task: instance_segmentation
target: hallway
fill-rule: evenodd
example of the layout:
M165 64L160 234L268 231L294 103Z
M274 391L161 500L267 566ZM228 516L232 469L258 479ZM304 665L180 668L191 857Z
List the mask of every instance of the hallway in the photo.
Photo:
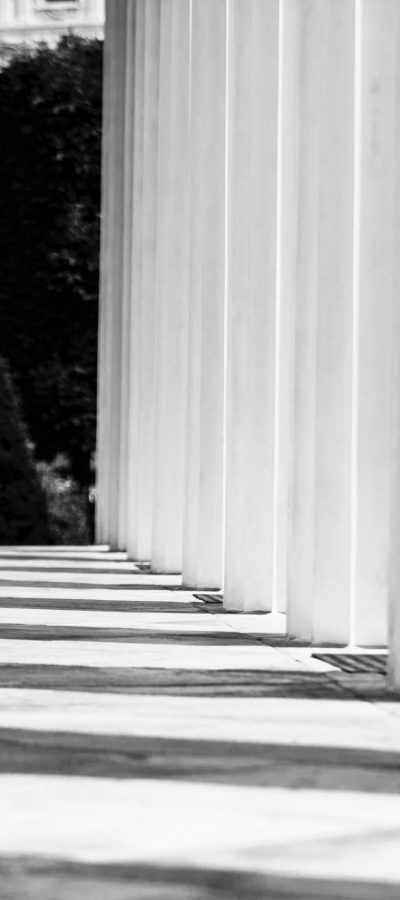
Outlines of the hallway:
M2 548L0 586L0 866L1 900L143 900L247 900L253 898L315 898L377 900L400 896L400 705L385 692L382 651L354 657L339 652L330 662L315 657L318 651L285 639L283 615L225 613L215 594L201 598L181 588L179 576L159 576L126 561L125 555L98 548Z

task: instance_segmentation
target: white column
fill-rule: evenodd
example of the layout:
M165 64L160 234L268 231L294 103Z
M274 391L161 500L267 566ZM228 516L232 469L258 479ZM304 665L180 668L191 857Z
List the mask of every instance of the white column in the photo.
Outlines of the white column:
M315 376L317 286L318 208L319 119L320 22L318 13L321 7L317 0L308 0L305 4L300 2L298 39L299 45L298 137L298 189L295 341L292 452L291 526L288 553L288 632L308 640L312 633L314 518Z
M395 76L392 85L394 93L396 116L396 126L391 149L394 157L391 166L393 186L392 251L392 258L391 333L392 337L391 350L391 387L392 407L390 451L390 492L391 506L390 529L389 584L389 677L391 686L400 691L400 555L399 551L400 541L400 305L399 301L400 291L400 248L399 244L400 232L400 175L397 150L400 143L400 77L399 73L400 51L400 21L398 4L390 12L395 14L392 35L392 40L395 44L395 54L397 63Z
M137 552L139 559L149 560L151 556L154 467L154 408L155 404L156 288L157 191L158 187L158 133L160 38L160 0L145 0L146 41L145 46L144 93L143 180L143 248L142 271L142 298L140 332L141 342L139 350L140 370L140 425L138 439L139 458L137 496Z
M122 271L121 300L121 361L119 458L116 463L119 467L118 547L127 549L129 532L128 527L128 505L129 439L130 381L131 346L131 335L130 331L132 292L132 255L134 192L134 167L135 109L138 99L143 97L140 90L137 60L137 48L142 37L141 4L137 1L127 3L126 24L126 55L125 62L124 119L123 175L124 188L123 195Z
M357 224L357 315L358 323L355 503L356 533L354 576L354 640L362 644L385 644L387 637L387 610L389 582L390 505L395 488L391 476L393 444L395 440L393 405L399 403L400 379L392 370L392 347L396 358L400 355L399 336L395 329L394 313L400 302L399 285L400 246L399 189L400 146L399 139L400 90L400 10L397 0L364 0L360 5L359 33L360 55L358 176L359 212ZM400 551L399 531L397 531L397 556ZM399 602L393 592L394 607ZM397 442L395 452L400 453Z
M124 160L126 49L126 32L127 0L117 0L107 8L105 91L105 126L103 142L103 220L100 306L98 436L99 460L98 487L98 520L97 539L105 541L115 548L119 547L120 474L119 457L121 417L121 365L123 240L124 220Z
M108 7L105 31L103 57L103 107L102 130L101 223L99 310L98 341L98 373L96 463L96 518L95 533L96 541L101 544L108 542L108 473L109 467L108 424L108 407L109 403L108 392L109 375L108 332L109 311L107 300L107 281L109 272L110 246L110 211L109 207L111 190L111 87L110 79L111 69L112 37L110 11Z
M279 0L231 0L229 8L228 84L229 122L228 155L228 289L226 465L226 522L224 602L227 609L254 610L271 610L273 585L275 343L276 274L277 152Z
M224 387L225 224L226 38L226 0L193 0L192 9L191 66L191 195L188 382L186 437L186 484L183 541L183 583L204 588L222 587L223 549L223 473Z
M292 522L289 565L288 630L296 636L319 641L346 642L350 636L351 608L351 499L353 292L354 105L354 27L355 5L353 0L305 0L301 7L300 38L297 282L295 337Z
M129 360L129 392L127 458L127 548L128 556L133 559L138 558L137 547L138 524L137 505L137 492L139 461L138 446L138 438L140 415L139 374L140 370L139 353L141 336L140 329L141 318L140 313L142 294L143 218L143 152L144 130L144 60L145 38L145 0L136 0L135 64L134 81L133 134L132 160L133 168L133 184L131 261L130 313L129 334L130 349Z
M161 7L161 42L159 110L158 174L157 278L156 297L156 384L152 550L151 557L154 570L168 572L181 570L182 558L185 414L187 351L187 326L189 251L189 159L189 61L190 39L190 4L181 0L163 0Z
M276 326L275 395L276 422L274 459L275 463L273 593L273 607L275 611L285 611L287 598L288 550L290 518L293 410L294 323L296 290L297 212L298 125L299 109L299 24L301 0L280 0L279 45L278 172L277 223L277 291Z
M155 358L156 325L155 318L156 245L158 177L157 170L158 144L160 29L160 0L140 0L137 13L134 131L134 186L132 263L131 316L130 339L131 343L128 458L128 554L133 558L149 560L151 553L152 502L153 486Z

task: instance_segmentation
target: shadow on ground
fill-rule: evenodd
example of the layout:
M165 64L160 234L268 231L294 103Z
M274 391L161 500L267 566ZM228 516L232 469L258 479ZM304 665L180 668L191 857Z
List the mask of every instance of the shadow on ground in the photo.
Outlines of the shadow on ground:
M134 694L206 697L265 697L346 700L354 700L354 696L349 689L345 689L322 673L306 671L302 672L278 670L204 669L149 668L139 667L101 667L13 663L0 665L0 688L10 688L109 694Z
M360 881L328 881L320 879L275 875L164 866L111 864L105 865L57 860L18 858L0 860L0 878L2 886L1 900L79 900L83 897L87 900L399 900L399 885L389 884L376 884Z
M75 776L115 779L169 779L240 786L278 787L300 789L362 791L370 793L400 793L400 752L331 746L297 745L286 743L262 743L218 740L166 738L74 732L0 728L0 773Z

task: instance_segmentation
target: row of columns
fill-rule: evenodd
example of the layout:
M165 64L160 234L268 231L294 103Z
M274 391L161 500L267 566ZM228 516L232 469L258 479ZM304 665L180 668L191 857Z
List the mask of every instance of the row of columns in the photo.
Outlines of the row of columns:
M400 10L396 0L184 0L113 0L107 4L104 109L103 214L100 339L97 539L128 550L130 557L150 560L154 571L183 571L184 584L201 588L224 588L224 604L231 610L287 610L289 633L307 641L380 645L386 643L391 609L391 644L400 651L400 625L396 617L400 577L397 548L400 544L399 319L400 297Z

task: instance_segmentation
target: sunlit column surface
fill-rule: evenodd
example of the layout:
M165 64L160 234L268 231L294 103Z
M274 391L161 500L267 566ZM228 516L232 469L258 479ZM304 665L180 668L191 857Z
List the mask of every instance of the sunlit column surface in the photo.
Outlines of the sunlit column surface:
M226 119L226 0L192 0L191 72L191 195L189 317L188 386L187 402L185 507L183 541L183 583L200 587L221 587L223 558L223 447L224 345L225 253L225 143Z
M299 96L299 19L302 0L280 0L279 42L278 177L277 210L277 285L275 383L274 516L273 605L275 611L285 611L287 602L288 543L290 519L293 411L294 322L296 291L297 207L298 188L297 181L298 158Z
M129 429L128 434L128 478L127 485L128 507L127 548L131 558L149 559L151 551L154 427L155 353L155 336L156 332L155 309L157 208L158 181L157 177L159 94L160 22L160 0L139 0L137 8L134 126L133 177L133 242L131 246L132 267L131 286Z
M308 0L301 5L299 96L297 280L295 331L292 524L289 562L288 629L295 636L323 641L346 641L350 638L351 504L352 323L353 283L354 111L354 22L355 6L353 0Z
M187 323L189 268L189 88L190 4L177 0L161 0L161 36L158 135L157 281L156 288L156 377L153 517L151 557L153 569L166 572L180 571L182 563L183 499L184 489L184 451L187 354Z
M267 610L272 607L274 462L274 403L276 267L277 155L279 0L232 0L229 4L228 93L229 118L228 159L228 241L226 489L225 606L230 609Z
M123 195L122 272L121 327L121 391L119 456L118 462L120 474L119 507L118 516L118 547L126 549L128 544L128 521L129 497L127 488L129 469L129 431L131 350L131 338L130 329L132 294L132 254L134 199L134 165L133 158L135 134L135 106L141 96L137 66L139 48L142 41L141 14L141 3L128 1L127 6L125 39L126 43L125 60L124 124L123 171L124 184Z
M400 354L400 345L395 327L399 303L400 227L399 207L400 27L400 9L397 0L364 0L359 6L360 23L359 132L358 173L359 215L357 226L357 274L358 330L357 365L356 473L355 496L356 537L354 583L354 635L356 642L367 644L385 643L387 638L387 608L389 579L390 505L394 489L391 473L393 447L398 458L399 446L394 427L394 412L400 398L400 380L391 367ZM397 595L392 598L398 603L400 581L397 577ZM400 535L397 531L395 539L399 556Z
M141 332L140 328L141 320L140 311L142 299L143 218L143 167L144 115L144 62L145 40L145 0L139 0L136 4L134 93L132 163L133 172L132 239L130 250L131 258L131 280L129 338L129 390L127 456L127 550L130 558L137 559L137 544L139 523L137 513L137 495L139 462L138 441L140 414L140 397L139 384Z
M108 346L107 337L108 309L106 289L107 287L108 261L110 253L110 225L109 218L111 159L109 130L111 117L110 100L110 83L112 44L111 21L107 9L107 21L105 31L103 53L103 97L102 126L101 217L100 272L99 299L98 349L97 433L96 438L96 542L101 543L108 542L108 488L107 481L108 477L109 459L107 435L108 389L107 379L108 373Z
M389 676L392 685L400 691L400 511L400 301L400 249L399 245L400 231L400 186L398 158L394 174L393 185L392 239L393 243L393 266L391 306L391 332L392 336L391 359L392 411L390 445L390 470L391 474L390 489L391 510L390 523L391 527L390 540L389 575L389 647L390 651ZM396 118L393 150L399 146L400 136L400 28L399 16L400 12L397 4L395 4L392 39L395 43L396 75L394 81Z
M229 610L284 610L287 593L289 634L319 642L385 643L388 595L391 599L392 678L400 685L400 561L400 427L399 242L400 12L398 0L134 0L114 0L108 4L104 69L103 210L100 308L97 541L128 548L130 557L150 559L154 571L183 571L184 583L206 588L222 585L224 389L226 393L225 522L224 601Z

